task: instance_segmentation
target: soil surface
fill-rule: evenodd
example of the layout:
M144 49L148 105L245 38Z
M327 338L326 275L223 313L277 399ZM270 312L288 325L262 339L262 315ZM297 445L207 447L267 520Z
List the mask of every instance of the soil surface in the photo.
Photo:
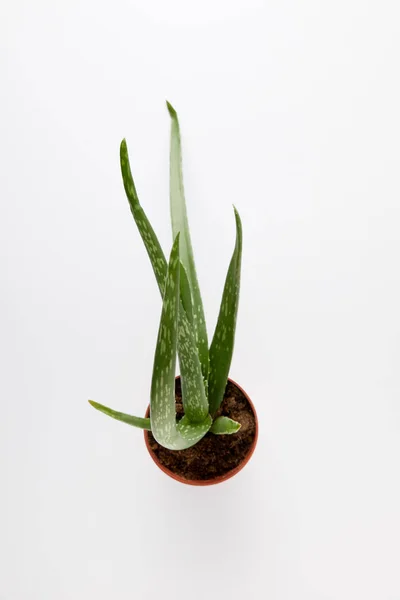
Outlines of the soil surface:
M240 430L236 433L229 435L215 435L209 432L195 445L185 450L175 451L169 450L159 445L150 432L146 432L151 450L162 464L169 470L182 477L189 480L209 480L226 474L237 467L246 457L253 444L256 432L256 425L253 410L243 393L232 383L228 382L222 404L216 416L224 415L233 419L241 424ZM176 379L176 406L178 419L184 415L183 410L180 379Z

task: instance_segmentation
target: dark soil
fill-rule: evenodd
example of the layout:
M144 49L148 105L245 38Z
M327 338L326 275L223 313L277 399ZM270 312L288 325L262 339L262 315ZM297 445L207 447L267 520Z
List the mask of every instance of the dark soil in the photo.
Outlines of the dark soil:
M207 480L222 476L234 469L245 459L253 444L256 432L256 425L253 410L243 393L232 383L228 382L222 404L216 416L224 415L241 423L241 428L237 433L229 435L216 435L209 433L195 445L185 450L173 451L160 446L150 432L146 432L151 450L166 468L176 474L188 480ZM183 417L183 410L180 379L176 379L176 400L177 418Z

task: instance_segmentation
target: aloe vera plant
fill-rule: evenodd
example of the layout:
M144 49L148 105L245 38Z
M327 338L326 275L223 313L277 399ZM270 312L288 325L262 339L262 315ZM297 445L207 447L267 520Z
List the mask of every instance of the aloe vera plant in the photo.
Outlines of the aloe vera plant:
M137 417L116 411L94 401L89 401L93 407L111 417L139 428L150 430L160 445L172 450L180 450L195 445L209 431L216 435L233 434L239 430L240 424L225 416L215 416L223 399L233 352L239 296L242 246L242 227L238 211L234 209L236 228L236 241L226 278L217 324L212 341L209 348L203 306L195 266L188 222L183 183L180 129L177 113L167 101L167 106L171 119L170 172L170 202L173 242L168 262L165 257L155 233L140 204L131 172L126 141L122 140L120 148L120 162L123 181L131 212L146 248L162 298L162 308L154 360L150 398L150 418ZM184 417L177 421L175 407L175 372L177 354L179 359Z

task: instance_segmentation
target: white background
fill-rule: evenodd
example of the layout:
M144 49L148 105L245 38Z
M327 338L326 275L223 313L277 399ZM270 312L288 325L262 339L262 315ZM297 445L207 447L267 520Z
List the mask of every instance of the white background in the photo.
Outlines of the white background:
M159 599L400 600L400 222L399 11L397 1L245 0L22 1L8 0L0 8L0 257L1 279L0 316L1 399L0 600ZM244 228L243 278L235 354L231 374L252 396L260 417L260 438L256 453L244 472L226 484L200 490L177 484L158 471L146 453L141 433L92 411L88 398L140 415L147 405L160 302L157 286L123 192L118 159L119 141L126 135L140 198L167 253L171 243L168 200L169 119L164 100L169 99L179 111L183 135L186 194L200 281L211 338L234 237L233 203L240 209Z

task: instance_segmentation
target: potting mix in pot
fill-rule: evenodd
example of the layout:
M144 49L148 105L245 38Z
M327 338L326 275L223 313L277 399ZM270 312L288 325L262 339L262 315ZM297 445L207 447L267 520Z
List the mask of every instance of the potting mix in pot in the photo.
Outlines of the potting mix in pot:
M183 186L180 132L177 112L167 103L171 119L170 196L173 244L168 263L158 240L139 202L131 172L125 139L121 143L120 158L123 181L131 211L148 253L162 298L162 309L154 360L149 407L145 418L137 417L116 411L94 401L89 401L94 408L116 419L145 430L145 441L152 458L164 472L181 482L197 485L206 485L220 482L233 476L247 463L256 445L258 429L256 413L250 399L240 387L228 378L233 351L239 295L242 245L242 227L238 212L234 208L236 224L236 242L226 278L218 320L212 341L209 348L203 307L195 267L187 217ZM175 380L176 358L177 354L179 359L180 377Z

